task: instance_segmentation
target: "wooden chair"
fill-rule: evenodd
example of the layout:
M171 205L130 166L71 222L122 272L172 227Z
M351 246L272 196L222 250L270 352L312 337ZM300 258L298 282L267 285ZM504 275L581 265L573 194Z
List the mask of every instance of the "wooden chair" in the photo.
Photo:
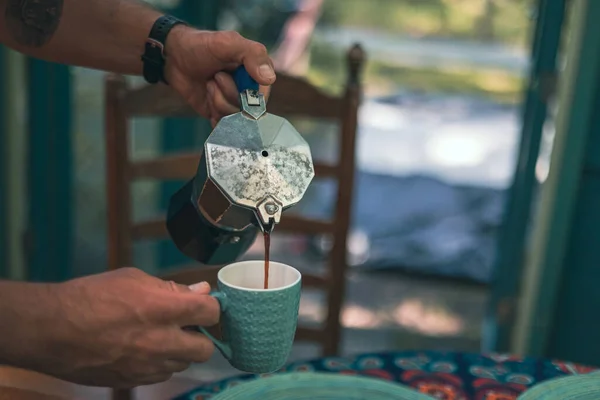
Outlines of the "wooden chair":
M323 93L303 79L279 74L271 92L268 107L268 112L287 117L315 118L338 122L340 127L340 141L338 161L335 165L315 164L316 178L331 177L338 182L335 214L332 221L311 220L292 215L285 215L275 231L310 235L329 234L334 238L326 275L303 275L303 285L324 290L327 294L327 317L323 329L298 328L296 340L321 343L324 355L337 355L341 332L340 321L340 312L344 296L346 263L346 246L351 214L355 161L355 148L358 110L361 94L360 73L364 60L364 52L358 44L349 49L347 61L348 76L344 94L340 97L331 96ZM135 88L129 88L123 76L107 75L105 87L105 115L107 172L108 244L108 269L113 269L132 265L132 245L134 241L144 239L164 239L167 235L164 218L134 223L131 218L131 203L130 186L134 181L143 179L170 180L191 178L195 173L199 159L199 153L185 153L135 162L130 159L128 123L132 117L192 117L196 115L182 99L168 87L163 85L146 85ZM214 286L218 267L195 265L160 277L186 285L206 280ZM113 399L130 399L132 394L128 391L115 391Z

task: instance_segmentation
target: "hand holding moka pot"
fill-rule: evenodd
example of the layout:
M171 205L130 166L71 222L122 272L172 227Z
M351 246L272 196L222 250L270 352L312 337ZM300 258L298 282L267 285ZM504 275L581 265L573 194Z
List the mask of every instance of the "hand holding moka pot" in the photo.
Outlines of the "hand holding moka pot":
M241 112L222 118L206 141L195 177L171 197L167 218L167 228L172 239L180 251L192 259L205 264L223 264L233 262L251 246L258 230L270 233L279 222L283 211L299 202L302 198L314 176L314 169L310 149L306 141L286 119L267 113L265 98L258 91L258 85L241 65L233 74L240 96Z

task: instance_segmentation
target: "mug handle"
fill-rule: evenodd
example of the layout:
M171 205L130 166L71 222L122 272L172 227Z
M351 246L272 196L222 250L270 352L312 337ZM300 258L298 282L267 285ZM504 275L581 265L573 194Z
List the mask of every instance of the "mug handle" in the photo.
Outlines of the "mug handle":
M219 340L214 337L204 328L199 326L195 326L194 329L203 334L212 341L215 346L222 354L226 359L230 360L232 357L232 351L231 346L227 343L223 341ZM213 297L220 303L221 313L225 313L227 309L227 298L224 292L214 291L209 294Z

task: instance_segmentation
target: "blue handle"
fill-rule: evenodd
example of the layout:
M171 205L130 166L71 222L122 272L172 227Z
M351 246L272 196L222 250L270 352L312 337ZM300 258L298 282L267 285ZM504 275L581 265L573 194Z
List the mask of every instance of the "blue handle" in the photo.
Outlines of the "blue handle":
M240 65L233 73L233 77L239 93L241 93L248 89L253 90L259 90L259 85L248 73L244 65Z

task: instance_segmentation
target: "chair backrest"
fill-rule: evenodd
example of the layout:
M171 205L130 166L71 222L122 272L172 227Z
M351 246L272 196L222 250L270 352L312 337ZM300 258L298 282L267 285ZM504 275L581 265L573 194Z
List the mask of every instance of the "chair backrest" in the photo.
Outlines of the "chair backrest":
M360 45L355 45L348 51L347 64L347 79L343 95L338 97L328 95L316 88L304 79L279 73L276 82L272 88L268 106L269 112L286 117L315 118L337 122L340 128L340 143L337 163L331 164L315 163L316 178L330 177L338 182L334 218L330 221L308 219L293 215L285 215L275 231L312 235L329 234L333 239L333 244L326 275L303 275L303 286L326 290L328 315L323 329L298 328L297 339L322 343L324 355L337 354L340 335L340 312L344 295L346 263L346 240L350 224L355 164L355 150L358 110L361 97L360 73L364 62L364 54ZM129 140L129 120L136 117L196 117L195 112L169 87L162 85L145 85L134 88L128 86L123 76L111 74L107 76L105 87L105 117L107 164L107 189L109 270L132 265L132 245L135 240L165 238L167 234L164 218L133 223L131 216L131 183L141 179L188 179L195 174L199 158L199 153L184 153L134 162L130 157ZM205 280L214 285L218 268L204 266L200 268L187 268L162 277L187 284Z

